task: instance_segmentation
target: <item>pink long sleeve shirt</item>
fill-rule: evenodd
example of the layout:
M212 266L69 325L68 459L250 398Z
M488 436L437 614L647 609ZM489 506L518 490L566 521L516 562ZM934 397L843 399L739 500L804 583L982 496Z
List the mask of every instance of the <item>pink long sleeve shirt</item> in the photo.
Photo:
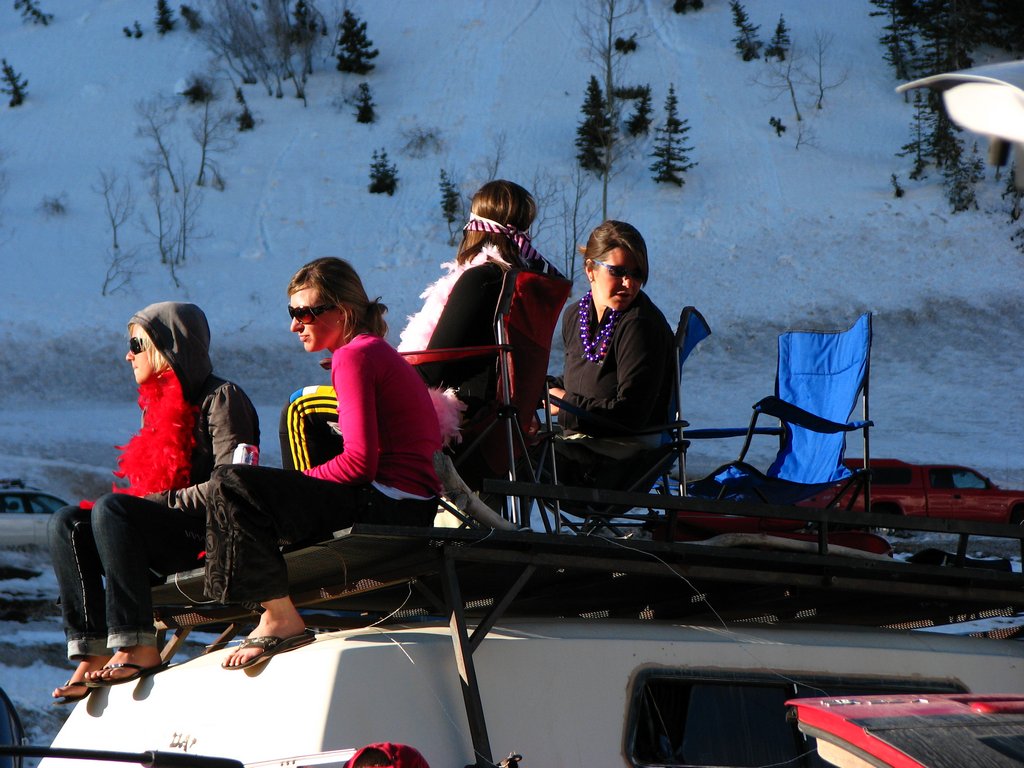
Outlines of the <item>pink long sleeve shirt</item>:
M421 497L439 494L440 486L433 467L433 454L441 448L441 438L437 418L425 384L413 368L383 338L362 334L333 352L331 379L338 397L339 425L344 442L344 451L326 463L304 470L305 474L319 479L348 484L367 484L372 482Z

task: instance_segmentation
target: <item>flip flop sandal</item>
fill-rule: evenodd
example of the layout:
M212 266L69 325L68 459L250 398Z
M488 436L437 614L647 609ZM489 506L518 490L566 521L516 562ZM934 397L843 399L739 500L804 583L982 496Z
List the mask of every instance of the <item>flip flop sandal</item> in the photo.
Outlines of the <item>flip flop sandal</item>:
M274 636L266 636L247 638L240 643L239 649L255 647L262 649L262 653L239 665L227 666L222 664L222 668L229 670L238 670L252 667L267 661L273 656L307 645L315 640L315 633L306 629L303 633L285 638Z
M55 697L52 703L55 706L62 706L76 703L88 697L93 690L87 686L86 681L77 681L73 682L70 680L61 686L61 688L80 687L85 690L79 695L67 695L59 697Z
M112 678L104 678L86 681L85 685L91 688L104 688L139 680L151 676L167 668L170 664L166 661L154 666L146 667L129 662L114 664L109 664L103 667L102 670L132 669L136 671L124 677Z

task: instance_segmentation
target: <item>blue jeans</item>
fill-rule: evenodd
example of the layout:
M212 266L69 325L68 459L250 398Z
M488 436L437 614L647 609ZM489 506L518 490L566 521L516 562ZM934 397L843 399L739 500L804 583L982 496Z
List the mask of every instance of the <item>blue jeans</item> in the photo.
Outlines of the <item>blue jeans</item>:
M100 497L90 511L74 506L64 507L53 515L49 525L50 552L59 588L69 659L90 655L107 655L119 648L140 645L157 646L150 589L155 575L165 575L201 566L198 556L205 546L205 518L191 515L157 502L125 494L110 493Z

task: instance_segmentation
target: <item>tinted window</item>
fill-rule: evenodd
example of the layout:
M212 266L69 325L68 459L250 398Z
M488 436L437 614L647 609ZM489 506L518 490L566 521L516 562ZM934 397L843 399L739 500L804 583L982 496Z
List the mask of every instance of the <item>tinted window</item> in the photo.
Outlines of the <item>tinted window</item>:
M894 693L907 690L906 686L896 682L815 681L813 686L798 684L779 679L745 680L707 680L688 675L671 676L658 671L638 680L630 714L627 737L631 764L635 766L697 767L712 766L744 768L783 764L790 768L822 768L829 766L816 755L814 740L801 734L794 723L787 722L784 701L801 696L839 696L869 693ZM917 679L912 687L918 691L952 691L952 686L939 682L930 684Z
M67 504L54 496L43 494L32 496L30 502L32 512L39 513L51 513L55 512Z
M24 513L26 510L23 498L17 495L2 496L2 511L9 513Z
M956 469L951 472L951 475L954 488L971 489L982 489L986 488L986 484L985 479L973 471L965 469Z
M911 468L907 467L871 467L871 479L873 484L882 485L905 485L910 484L912 476Z

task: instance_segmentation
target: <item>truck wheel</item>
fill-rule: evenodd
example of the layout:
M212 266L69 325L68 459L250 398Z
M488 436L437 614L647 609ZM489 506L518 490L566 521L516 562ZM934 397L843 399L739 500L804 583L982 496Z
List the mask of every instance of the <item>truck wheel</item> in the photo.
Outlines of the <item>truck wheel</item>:
M1014 525L1020 525L1024 524L1024 506L1018 506L1012 510L1010 518L1010 523Z
M872 513L884 514L888 515L901 516L902 512L898 505L890 503L873 504L871 506ZM890 535L895 533L895 529L889 528L878 528L877 531L883 535Z

